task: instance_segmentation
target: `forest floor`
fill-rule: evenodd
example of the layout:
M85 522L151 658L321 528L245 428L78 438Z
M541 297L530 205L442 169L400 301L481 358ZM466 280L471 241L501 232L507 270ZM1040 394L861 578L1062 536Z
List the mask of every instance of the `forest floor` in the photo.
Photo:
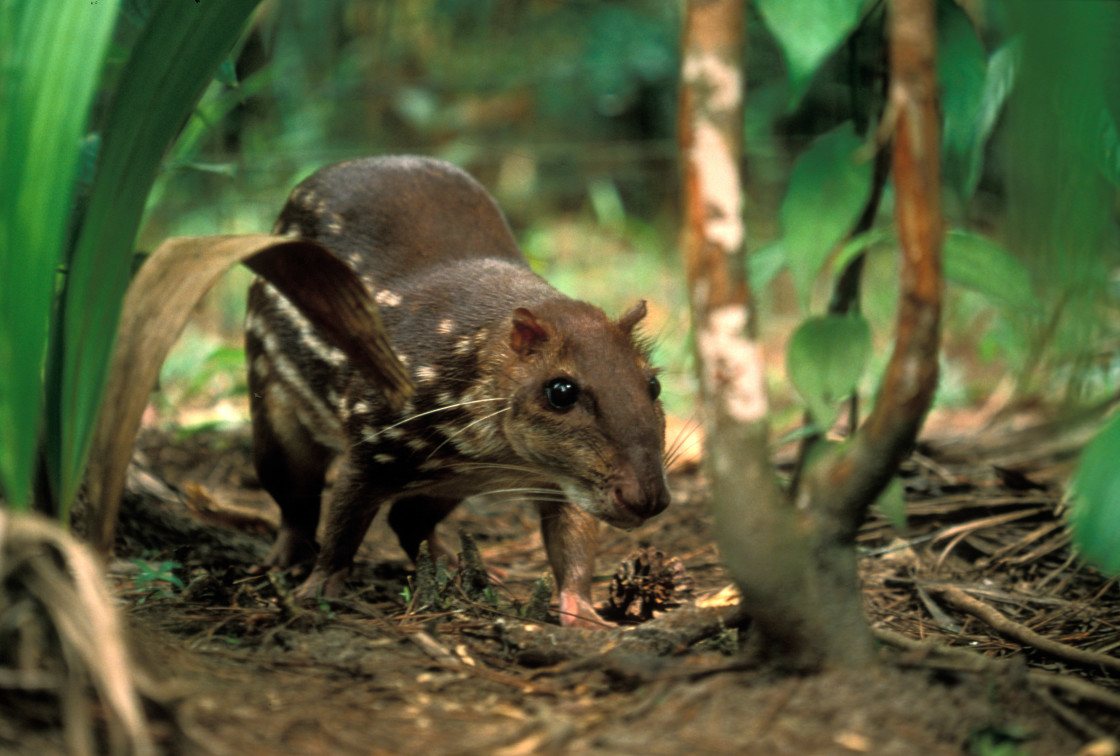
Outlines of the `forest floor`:
M251 472L247 428L177 435L148 430L141 437L109 578L128 619L132 652L157 683L161 705L153 714L160 747L173 754L725 754L970 754L990 756L1118 753L1109 737L1120 733L1120 595L1116 584L1074 560L1059 510L1074 450L1084 439L1084 428L1063 434L1046 427L958 436L934 429L903 470L909 521L901 533L876 513L860 532L866 612L883 644L882 666L797 676L745 661L737 631L715 628L702 639L653 649L626 644L636 629L599 632L562 629L555 620L527 621L518 612L547 568L532 508L478 500L461 507L444 525L473 534L488 569L504 571L496 607L464 600L453 581L444 586L439 612L408 607L414 573L381 516L366 539L346 599L308 610L292 604L284 577L248 574L267 549L277 512ZM693 466L673 473L674 506L632 533L604 528L595 599L605 599L615 566L645 546L683 562L694 598L704 603L729 583L713 541L702 473ZM56 730L19 721L0 727L0 751L31 754L64 752ZM1023 629L1060 645L1041 651ZM934 652L914 641L958 649L955 654ZM1088 654L1080 659L1061 658L1064 648ZM19 737L3 737L15 725Z

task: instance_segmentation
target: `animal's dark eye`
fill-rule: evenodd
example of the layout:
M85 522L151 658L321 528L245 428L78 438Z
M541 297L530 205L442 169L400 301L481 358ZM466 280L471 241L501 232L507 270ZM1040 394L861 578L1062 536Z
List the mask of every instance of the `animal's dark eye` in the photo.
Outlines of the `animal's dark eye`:
M558 410L563 410L571 408L579 398L580 390L578 385L566 378L557 377L545 382L544 389L545 396L551 407Z
M661 384L657 377L650 377L648 385L648 389L651 400L657 400L661 392Z

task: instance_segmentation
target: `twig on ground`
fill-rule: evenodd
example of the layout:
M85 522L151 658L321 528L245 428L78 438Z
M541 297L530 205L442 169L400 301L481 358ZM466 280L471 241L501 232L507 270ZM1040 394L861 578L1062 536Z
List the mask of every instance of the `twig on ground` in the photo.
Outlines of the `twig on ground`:
M989 605L970 596L962 590L954 586L939 586L929 585L929 589L939 594L944 600L982 620L998 632L1010 638L1048 654L1077 664L1104 669L1120 673L1120 659L1110 656L1076 648L1045 637L1021 624L1010 619Z

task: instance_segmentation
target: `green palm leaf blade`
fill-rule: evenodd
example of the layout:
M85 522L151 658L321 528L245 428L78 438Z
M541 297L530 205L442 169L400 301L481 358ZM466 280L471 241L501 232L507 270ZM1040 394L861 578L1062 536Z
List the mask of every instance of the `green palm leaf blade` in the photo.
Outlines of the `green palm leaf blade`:
M130 278L134 242L149 191L164 155L220 63L235 42L258 0L210 0L196 3L166 2L154 6L121 74L120 82L106 117L99 162L71 260L48 371L47 450L54 495L65 513L78 488L102 397L122 300Z
M101 70L100 66L118 13L116 0L93 5L65 0L0 0L0 157L0 487L12 507L25 510L31 504L43 395L43 370L57 271L61 262L83 134Z

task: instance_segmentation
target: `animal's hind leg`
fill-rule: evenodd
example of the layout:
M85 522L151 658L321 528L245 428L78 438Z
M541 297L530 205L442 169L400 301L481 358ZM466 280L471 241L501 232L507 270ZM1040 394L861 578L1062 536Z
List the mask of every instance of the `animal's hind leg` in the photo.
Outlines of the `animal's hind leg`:
M340 595L356 554L375 515L383 502L392 496L394 486L388 485L358 460L354 460L352 450L345 459L334 487L327 515L322 547L316 560L314 570L294 594L297 599L309 600L321 595L331 597Z
M427 541L432 558L446 557L450 567L458 566L455 554L446 547L436 533L435 528L459 503L458 499L438 498L420 495L398 500L391 507L387 521L397 535L401 545L411 560L415 561L422 542Z
M261 483L277 503L281 511L281 525L271 551L257 572L270 568L285 568L313 560L317 550L315 539L321 508L321 498L327 470L334 456L334 451L316 442L291 411L287 411L276 400L277 396L266 388L264 396L252 391L253 461Z

